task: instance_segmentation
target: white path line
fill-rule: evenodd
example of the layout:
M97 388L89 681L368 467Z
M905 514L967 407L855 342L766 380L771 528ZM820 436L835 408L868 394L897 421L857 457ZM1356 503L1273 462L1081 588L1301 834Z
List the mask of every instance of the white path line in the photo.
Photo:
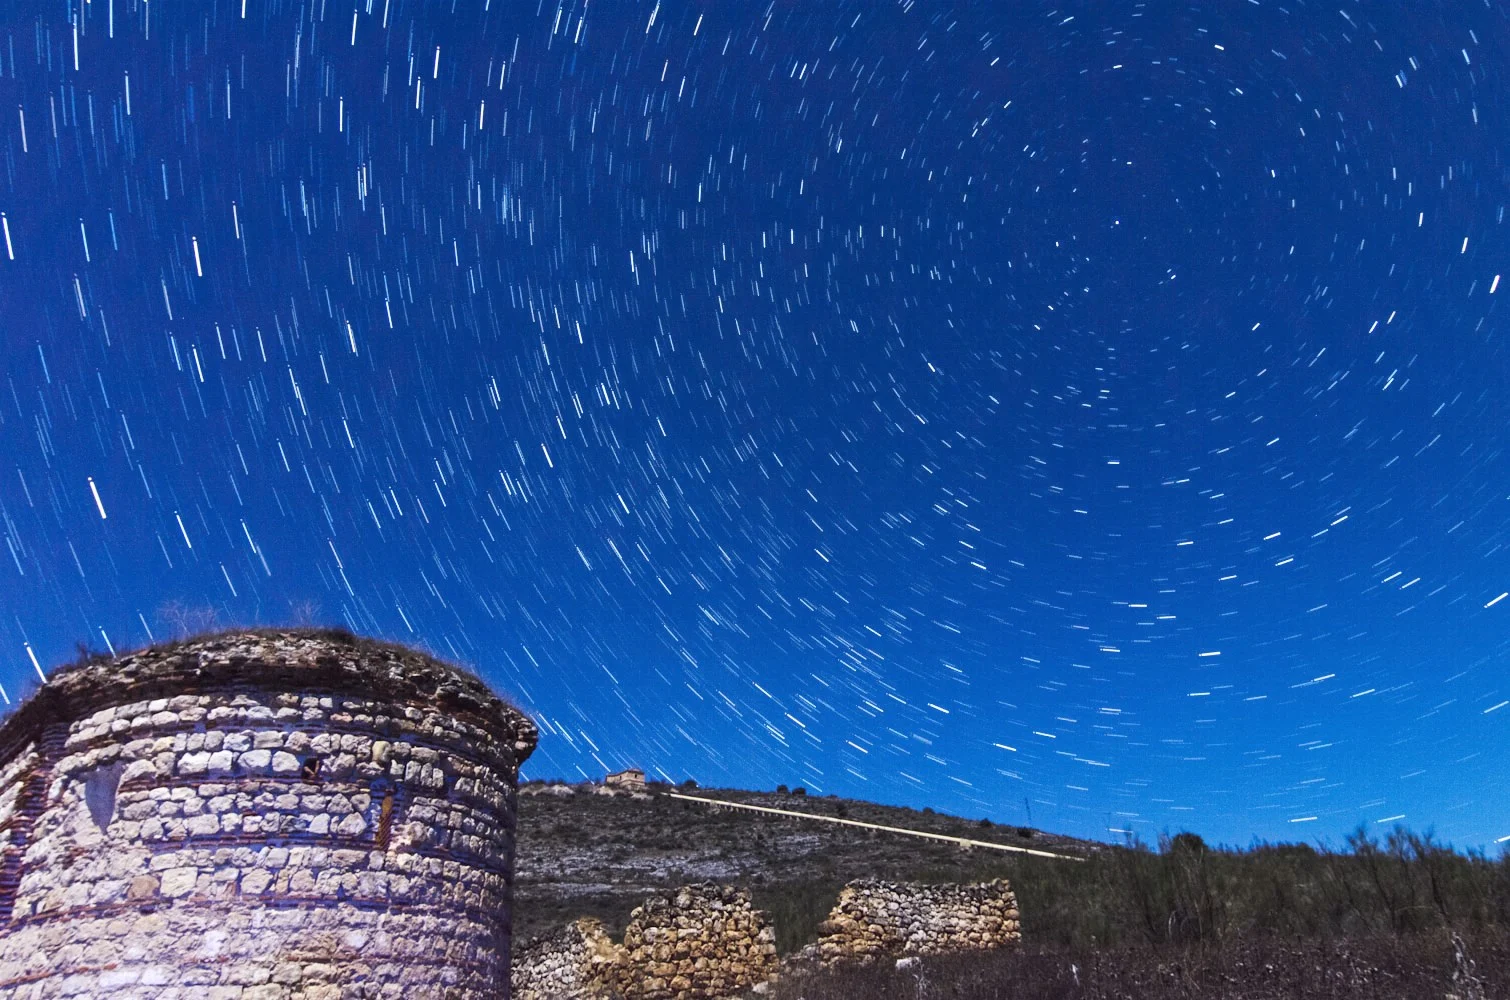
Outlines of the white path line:
M1016 846L981 841L815 814L688 795L672 792L664 792L667 797L718 806L800 818L892 833L1002 851L1023 853L1040 857L1083 862L1085 858Z

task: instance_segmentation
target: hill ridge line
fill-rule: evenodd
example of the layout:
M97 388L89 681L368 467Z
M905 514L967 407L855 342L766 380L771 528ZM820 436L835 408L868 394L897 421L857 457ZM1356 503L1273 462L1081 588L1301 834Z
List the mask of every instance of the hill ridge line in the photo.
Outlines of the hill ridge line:
M1084 862L1086 858L1012 845L1002 844L860 821L776 808L729 801L668 791L663 793L666 797L718 806L793 817L888 832L975 847L979 847L1061 860Z

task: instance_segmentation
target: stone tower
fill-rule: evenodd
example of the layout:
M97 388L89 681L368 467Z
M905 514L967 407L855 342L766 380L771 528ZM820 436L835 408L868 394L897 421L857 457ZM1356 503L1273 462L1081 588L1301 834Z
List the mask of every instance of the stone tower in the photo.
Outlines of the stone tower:
M417 652L331 630L229 632L58 671L0 727L0 997L24 999L60 996L216 1000L508 997L517 770L536 746L536 726L477 679Z

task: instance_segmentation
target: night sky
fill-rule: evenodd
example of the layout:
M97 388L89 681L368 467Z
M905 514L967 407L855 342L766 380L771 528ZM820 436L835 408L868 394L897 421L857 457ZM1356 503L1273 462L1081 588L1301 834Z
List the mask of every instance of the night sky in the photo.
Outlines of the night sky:
M1510 293L1508 7L1498 0L991 3L422 0L8 0L0 17L0 681L14 701L77 650L141 647L212 607L220 625L311 620L423 646L476 669L540 720L543 741L525 776L577 779L629 764L676 781L834 793L1103 837L1193 829L1212 841L1327 840L1400 822L1472 847L1510 838L1510 453Z

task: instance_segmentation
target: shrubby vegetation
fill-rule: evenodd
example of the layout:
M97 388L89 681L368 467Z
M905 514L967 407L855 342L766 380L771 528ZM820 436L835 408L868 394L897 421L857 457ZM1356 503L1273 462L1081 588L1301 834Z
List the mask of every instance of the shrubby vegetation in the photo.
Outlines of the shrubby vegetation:
M1492 859L1481 852L1458 853L1432 836L1397 827L1380 838L1359 827L1340 851L1299 844L1259 844L1242 851L1210 848L1191 832L1161 839L1157 851L1141 843L1101 851L1081 865L1028 858L1016 866L1015 883L1023 905L1024 932L1036 942L1073 947L1144 944L1220 944L1235 937L1262 936L1328 938L1405 934L1443 928L1472 934L1510 932L1510 853Z
M1024 938L1031 944L1076 950L1171 945L1218 946L1235 939L1255 937L1331 939L1403 935L1446 928L1470 935L1510 934L1510 852L1493 859L1480 852L1458 853L1426 834L1396 828L1379 839L1361 828L1348 837L1345 848L1332 850L1300 844L1258 844L1247 850L1213 849L1192 832L1162 838L1157 848L1140 843L1104 848L1079 863L1023 856L981 858L980 870L971 877L1010 877L1021 902ZM779 944L786 952L813 938L838 890L821 879L803 883L770 885L757 892L757 902L776 917Z
M611 798L589 794L522 796L520 808L520 868L516 930L523 938L581 914L597 916L616 932L649 887L667 887L710 878L750 887L758 907L771 911L783 954L812 941L845 882L858 878L925 882L1011 880L1021 903L1024 937L1029 946L1084 952L1153 946L1207 948L1253 937L1347 939L1457 930L1471 940L1480 933L1510 935L1510 855L1455 852L1428 833L1360 828L1338 846L1256 843L1244 850L1211 847L1189 832L1166 837L1154 844L1095 845L1021 827L811 794L794 801L794 790L761 793L714 789L701 794L831 816L843 813L858 820L1087 857L1075 862L952 845L780 816L758 817L662 798Z
M937 996L973 1000L1010 997L1285 998L1381 997L1473 1000L1510 994L1510 854L1458 853L1427 834L1396 828L1379 837L1360 827L1340 849L1260 843L1246 850L1213 849L1191 832L1162 838L1156 848L1140 843L1100 850L1081 864L1026 857L1013 863L1011 877L1023 906L1024 949L927 961L918 970L902 971L886 966L832 971L781 986L773 996L825 1000L863 996L881 1000ZM798 888L783 907L788 920L812 920L821 907Z

